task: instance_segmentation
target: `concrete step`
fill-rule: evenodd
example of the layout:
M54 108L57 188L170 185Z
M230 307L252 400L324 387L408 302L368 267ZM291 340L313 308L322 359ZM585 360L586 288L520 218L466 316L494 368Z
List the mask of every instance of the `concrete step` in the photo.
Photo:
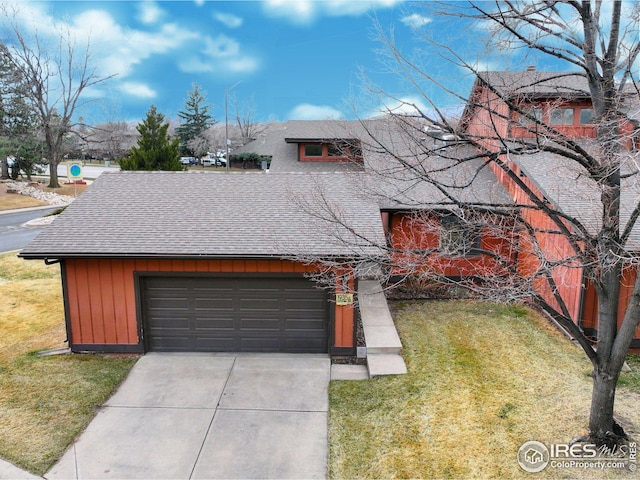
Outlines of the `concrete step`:
M378 281L359 281L358 286L358 299L367 350L367 354L399 354L401 350L402 346L401 342L387 304L386 298Z
M367 364L369 375L369 377L388 375L399 375L407 373L406 365L401 355L397 354L385 354L375 353L373 354L368 354L367 359Z
M331 380L363 380L369 378L369 374L367 366L363 365L353 365L335 364L331 364Z
M400 354L402 347L400 339L394 326L369 326L363 325L365 339L367 351L367 355L376 354Z

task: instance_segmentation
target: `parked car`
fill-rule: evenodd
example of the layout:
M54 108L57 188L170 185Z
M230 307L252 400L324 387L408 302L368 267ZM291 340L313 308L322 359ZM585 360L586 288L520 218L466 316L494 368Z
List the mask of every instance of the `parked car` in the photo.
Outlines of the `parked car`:
M180 160L181 164L186 165L196 165L198 164L198 160L194 157L181 157Z
M202 159L202 166L226 166L227 162L223 154L217 153L218 154L209 152L207 156Z

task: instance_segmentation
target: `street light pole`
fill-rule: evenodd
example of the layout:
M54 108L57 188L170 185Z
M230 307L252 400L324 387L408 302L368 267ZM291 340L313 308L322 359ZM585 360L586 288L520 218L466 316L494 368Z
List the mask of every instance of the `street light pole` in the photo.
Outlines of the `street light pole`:
M229 173L230 171L230 144L231 142L229 138L228 121L228 93L240 83L241 83L241 79L229 88L225 89L225 128L226 150L226 172Z

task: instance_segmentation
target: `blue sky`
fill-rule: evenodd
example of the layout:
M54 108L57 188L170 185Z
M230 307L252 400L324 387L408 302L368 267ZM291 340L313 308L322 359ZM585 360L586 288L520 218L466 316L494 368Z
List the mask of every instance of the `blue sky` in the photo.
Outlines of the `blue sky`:
M195 81L204 91L216 120L224 121L225 90L235 85L232 92L240 103L254 102L257 120L355 118L350 102L355 101L359 116L369 116L381 106L382 100L364 96L359 72L362 68L373 81L398 98L419 100L415 89L385 67L378 52L380 45L373 38L374 17L386 30L392 29L397 43L408 53L421 45L415 35L422 35L446 43L467 59L489 69L508 69L515 60L506 54L483 57L482 25L468 26L458 21L432 17L417 3L398 0L293 0L225 1L185 0L97 1L19 1L23 31L36 28L40 36L46 38L56 26L68 27L82 45L90 37L93 62L99 74L116 76L86 92L96 101L81 112L88 123L120 120L140 121L152 103L167 117L176 119ZM468 94L473 79L466 72L428 51L422 58L427 71L464 95ZM457 102L428 90L443 107Z
M101 75L115 74L114 78L87 91L96 101L81 113L89 123L117 120L140 121L152 103L168 117L175 119L195 81L204 91L217 121L224 121L224 90L238 83L232 91L240 103L253 101L258 120L354 118L350 100L357 97L361 115L369 114L376 105L362 105L360 69L391 92L403 98L411 93L392 75L387 73L376 52L379 45L373 38L373 16L386 28L393 28L399 41L408 42L418 29L431 28L434 22L430 17L410 12L414 4L397 0L334 0L320 1L298 0L232 1L25 1L19 2L20 14L26 18L21 27L26 30L37 28L41 38L50 35L54 26L69 26L81 44L90 37L93 61Z

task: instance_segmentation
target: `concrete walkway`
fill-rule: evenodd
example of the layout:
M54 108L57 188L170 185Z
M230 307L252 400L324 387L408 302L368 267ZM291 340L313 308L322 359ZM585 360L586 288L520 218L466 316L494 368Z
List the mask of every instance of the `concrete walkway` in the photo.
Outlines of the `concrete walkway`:
M44 478L51 479L83 479L106 478L132 479L295 478L326 478L328 455L327 422L330 358L322 355L192 354L152 354L141 358L118 390L106 403L84 432Z
M375 281L358 281L358 297L365 339L367 358L367 365L369 377L388 375L407 374L407 367L401 355L402 345L390 312L384 292L379 282Z

